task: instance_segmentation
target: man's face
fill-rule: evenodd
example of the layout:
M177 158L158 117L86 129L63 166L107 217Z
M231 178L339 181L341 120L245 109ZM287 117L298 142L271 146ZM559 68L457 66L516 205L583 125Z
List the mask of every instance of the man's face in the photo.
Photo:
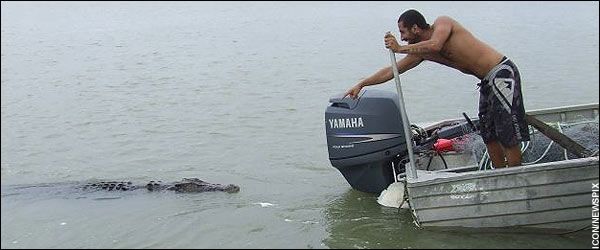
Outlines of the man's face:
M411 31L413 30L408 27L404 26L403 22L402 21L398 23L399 31L401 35L401 39L402 41L406 41L410 44L412 44L420 42L420 40L416 33L415 33Z

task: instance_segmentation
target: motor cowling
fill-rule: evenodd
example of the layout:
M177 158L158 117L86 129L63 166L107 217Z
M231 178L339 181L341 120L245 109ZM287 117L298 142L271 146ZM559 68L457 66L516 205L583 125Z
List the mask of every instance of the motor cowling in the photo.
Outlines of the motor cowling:
M325 114L325 122L329 159L333 167L338 169L353 188L364 192L379 193L389 186L394 180L391 164L393 160L406 155L407 148L400 114L397 94L392 92L372 89L362 91L356 99L344 98L340 95L330 98Z

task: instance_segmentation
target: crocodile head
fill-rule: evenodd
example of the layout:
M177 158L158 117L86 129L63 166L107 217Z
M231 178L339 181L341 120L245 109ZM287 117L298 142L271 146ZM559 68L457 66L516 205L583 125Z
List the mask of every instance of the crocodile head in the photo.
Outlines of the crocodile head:
M228 185L214 184L202 181L196 178L185 178L180 182L175 183L166 189L171 190L178 192L189 193L201 192L220 191L231 193L239 192L240 188L238 186L230 184Z

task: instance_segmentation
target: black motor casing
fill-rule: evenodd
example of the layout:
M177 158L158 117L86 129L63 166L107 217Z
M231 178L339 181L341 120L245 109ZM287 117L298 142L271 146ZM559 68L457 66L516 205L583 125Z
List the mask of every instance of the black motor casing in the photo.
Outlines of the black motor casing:
M389 186L394 180L391 164L392 160L399 155L406 155L407 148L400 114L397 94L392 92L371 89L362 91L357 99L345 98L338 96L331 97L325 113L325 124L329 159L332 165L339 170L354 189L365 192L374 193L379 193Z

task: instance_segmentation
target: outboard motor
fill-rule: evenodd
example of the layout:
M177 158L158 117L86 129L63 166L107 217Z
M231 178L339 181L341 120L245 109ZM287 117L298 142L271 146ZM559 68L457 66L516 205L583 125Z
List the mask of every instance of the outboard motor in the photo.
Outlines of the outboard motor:
M400 156L407 156L407 148L400 113L397 93L372 89L362 91L356 99L344 98L340 95L329 99L330 104L325 111L325 121L329 158L331 164L341 172L351 186L357 190L370 193L379 193L388 187L394 180L394 175L392 169L392 161L396 161Z

